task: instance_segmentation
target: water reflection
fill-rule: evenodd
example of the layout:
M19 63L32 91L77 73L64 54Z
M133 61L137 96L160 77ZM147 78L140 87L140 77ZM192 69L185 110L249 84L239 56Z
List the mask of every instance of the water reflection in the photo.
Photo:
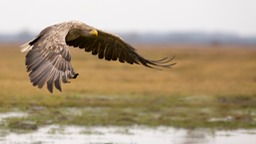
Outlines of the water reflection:
M202 130L196 129L192 129L194 130L187 130L183 137L181 137L180 142L176 142L182 144L208 144L211 140L212 142L212 135L210 131L205 129L204 130L200 129Z
M51 143L51 144L55 143L68 144L72 143L81 144L92 144L96 143L99 144L103 143L124 144L153 144L157 143L162 144L228 144L226 143L239 144L243 143L250 144L256 144L256 130L247 130L225 131L213 131L206 129L195 129L191 130L170 128L171 127L163 127L151 128L138 126L130 127L88 127L66 126L62 126L52 125L47 127L39 128L36 132L26 133L17 133L11 132L5 135L0 135L0 143L20 143L24 144L35 143L42 143L46 144Z

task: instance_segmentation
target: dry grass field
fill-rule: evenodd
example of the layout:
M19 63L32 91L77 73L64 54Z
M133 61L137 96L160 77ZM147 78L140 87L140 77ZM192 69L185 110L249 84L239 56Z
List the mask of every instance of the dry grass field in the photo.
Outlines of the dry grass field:
M80 50L72 50L72 63L75 70L80 74L76 80L72 80L70 84L63 85L63 93L56 92L51 94L44 87L41 91L33 87L29 81L24 62L25 60L25 54L20 54L18 45L1 45L1 59L0 57L1 70L0 75L1 95L11 95L15 96L40 94L38 95L68 95L74 93L88 93L113 94L159 94L168 95L172 94L187 95L217 95L221 94L234 95L251 95L256 93L256 48L242 48L244 47L231 48L231 46L216 47L210 46L144 46L138 45L138 52L147 58L158 59L167 56L177 56L173 61L178 63L171 69L165 69L159 70L149 69L139 65L120 64L119 62L111 62L103 60L99 60L95 57Z
M138 65L121 64L118 62L112 62L96 59L98 58L77 49L72 49L72 64L75 70L79 75L77 79L73 80L68 84L62 85L63 91L62 93L55 90L53 94L49 93L45 87L40 90L31 84L24 64L25 58L25 54L21 54L19 50L19 46L14 44L0 44L0 51L1 55L0 60L1 69L0 74L0 111L10 111L17 109L30 112L30 116L23 119L10 119L8 123L10 127L14 125L19 121L26 120L34 121L39 125L44 125L46 121L53 123L85 125L130 125L134 124L151 125L166 125L182 127L191 127L244 128L256 128L256 46L188 45L136 45L139 53L147 58L158 59L167 56L177 56L173 61L177 63L173 68L159 70L151 69ZM76 115L71 115L70 108L80 112ZM43 107L40 112L34 113L35 107ZM231 120L225 121L228 116Z

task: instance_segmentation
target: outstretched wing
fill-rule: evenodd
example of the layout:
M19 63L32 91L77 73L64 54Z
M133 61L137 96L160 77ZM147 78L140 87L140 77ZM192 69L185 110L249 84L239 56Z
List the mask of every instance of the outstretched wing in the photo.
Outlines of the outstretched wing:
M59 90L61 91L61 81L64 83L68 83L69 81L68 79L76 78L78 74L74 72L70 62L71 58L68 46L64 43L63 45L61 41L59 43L57 37L55 37L54 41L49 40L50 37L44 37L44 33L41 33L38 37L30 42L26 45L25 45L23 49L28 49L28 52L26 56L26 61L27 71L30 72L29 77L34 86L38 86L38 88L42 88L47 82L47 87L50 92L53 92L53 86L54 86Z
M170 63L170 61L174 58L168 58L168 57L158 60L149 60L144 58L137 53L133 47L125 42L119 37L99 30L97 30L98 32L98 36L96 37L84 37L80 35L76 39L70 40L66 39L66 41L67 45L75 47L80 47L78 48L83 49L87 52L91 52L94 55L98 55L98 58L102 59L105 58L105 60L111 60L115 61L118 60L123 63L126 62L130 64L141 64L147 67L153 68L158 67L164 67L168 68L174 65L176 63Z

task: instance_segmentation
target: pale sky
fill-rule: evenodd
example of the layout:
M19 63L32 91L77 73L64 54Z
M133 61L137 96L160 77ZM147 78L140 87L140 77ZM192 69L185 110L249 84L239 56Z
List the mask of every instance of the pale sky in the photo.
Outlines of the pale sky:
M100 29L109 31L122 32L192 32L196 31L207 32L225 32L238 34L244 36L256 36L256 0L72 0L68 1L64 0L3 0L0 5L0 14L1 20L0 29L0 33L15 33L26 29L32 32L38 32L47 26L64 21L71 20L79 20Z

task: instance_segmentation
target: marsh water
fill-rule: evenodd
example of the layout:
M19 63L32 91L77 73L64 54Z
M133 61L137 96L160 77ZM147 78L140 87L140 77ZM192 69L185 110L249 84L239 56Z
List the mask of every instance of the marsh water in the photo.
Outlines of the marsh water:
M256 144L256 129L246 130L241 129L239 130L233 130L229 131L223 130L197 129L183 129L168 127L161 126L152 128L152 127L141 126L123 127L110 126L100 127L91 127L69 126L51 125L47 125L49 126L41 127L34 131L26 131L21 132L4 129L0 127L0 144L32 144L30 143L38 144L59 144L57 143L66 144L74 143L77 144L152 144L157 144L155 143L164 144L228 144L226 143L239 144L243 143L250 144ZM6 113L4 114L0 114L0 122L3 123L5 118L12 117L19 117L26 116L26 113Z

